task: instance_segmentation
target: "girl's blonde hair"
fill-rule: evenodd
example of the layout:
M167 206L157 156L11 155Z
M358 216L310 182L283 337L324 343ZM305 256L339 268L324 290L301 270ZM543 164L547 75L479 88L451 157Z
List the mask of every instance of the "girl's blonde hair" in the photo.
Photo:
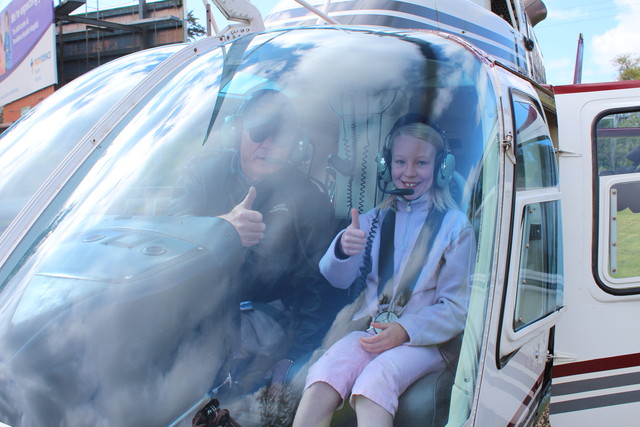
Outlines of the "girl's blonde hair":
M396 140L400 135L411 136L420 139L434 146L437 151L437 156L444 152L447 148L445 142L441 133L434 129L433 127L421 122L414 122L401 127L393 131L389 138L390 144L390 152L393 153L393 148ZM443 212L449 209L456 209L458 208L451 195L448 185L444 187L437 186L434 179L433 184L428 191L432 198L435 207L439 210ZM386 207L395 200L395 197L389 197L383 203ZM391 162L391 168L393 168L393 162Z

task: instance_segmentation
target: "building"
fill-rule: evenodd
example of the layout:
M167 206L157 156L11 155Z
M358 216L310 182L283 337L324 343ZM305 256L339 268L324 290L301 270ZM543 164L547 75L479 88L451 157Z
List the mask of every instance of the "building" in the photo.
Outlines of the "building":
M7 103L3 108L3 122L0 126L2 131L56 90L77 77L107 62L130 53L148 48L186 41L186 33L184 5L183 0L166 0L148 3L142 0L138 4L88 13L78 14L86 0L65 0L54 8L56 66L57 72L57 83L47 86Z

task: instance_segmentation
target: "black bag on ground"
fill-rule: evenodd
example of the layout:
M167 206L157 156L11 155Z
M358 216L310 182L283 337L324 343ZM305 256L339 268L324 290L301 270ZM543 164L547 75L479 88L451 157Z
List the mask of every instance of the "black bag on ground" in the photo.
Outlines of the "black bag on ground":
M220 405L218 399L213 398L201 409L197 412L192 421L192 427L241 427L241 425L232 418L227 409L220 409Z

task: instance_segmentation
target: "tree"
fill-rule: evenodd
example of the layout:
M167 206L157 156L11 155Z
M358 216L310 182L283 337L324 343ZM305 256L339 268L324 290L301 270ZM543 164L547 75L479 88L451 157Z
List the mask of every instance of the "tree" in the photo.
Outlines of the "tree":
M640 58L636 56L632 56L631 54L624 54L616 57L612 62L618 69L618 75L617 80L621 81L630 80L640 80Z
M187 33L189 41L193 41L198 38L206 35L206 31L204 27L198 23L198 18L194 16L193 11L194 10L190 10L187 15Z

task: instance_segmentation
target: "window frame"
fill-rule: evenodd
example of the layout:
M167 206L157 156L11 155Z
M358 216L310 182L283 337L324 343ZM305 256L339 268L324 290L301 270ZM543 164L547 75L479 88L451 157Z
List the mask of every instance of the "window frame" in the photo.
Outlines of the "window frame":
M546 116L539 102L530 95L517 89L512 89L510 92L511 114L513 126L514 146L514 151L518 149L519 142L517 132L519 128L517 125L516 120L515 106L516 102L526 102L535 108L541 120L545 123L547 131L546 136L549 142L552 142L547 120ZM556 156L555 179L555 184L551 185L536 187L532 187L528 188L525 186L521 188L518 187L517 164L518 155L514 152L514 156L516 160L514 176L514 184L513 189L514 193L520 191L529 191L534 189L558 187L559 185L559 172ZM555 148L551 145L553 151L552 155L555 155ZM526 172L526 168L522 170Z
M517 164L513 162L513 169L510 236L505 275L505 286L502 297L502 305L499 338L496 359L499 370L505 366L510 358L535 335L547 330L556 324L564 308L564 290L562 290L562 300L556 310L520 328L515 330L513 322L518 292L519 268L521 259L522 231L524 219L524 208L529 204L557 201L561 203L562 195L560 191L559 174L557 159L555 164L556 184L544 187L527 189L523 188L517 189ZM516 136L517 127L514 107L515 101L525 101L530 103L537 111L546 126L547 135L551 141L547 118L539 102L528 93L512 87L509 91L509 104L512 129L514 139L512 143L515 151L518 143ZM558 211L560 228L559 230L560 238L564 240L560 207ZM514 160L518 158L514 153Z
M616 296L640 295L640 275L626 278L614 278L608 272L610 259L609 244L611 236L611 226L610 222L611 210L609 191L614 185L629 182L640 182L640 173L632 173L600 176L598 169L598 143L597 126L604 118L617 114L636 112L640 114L640 106L634 107L604 110L594 117L591 128L592 155L591 159L593 199L592 226L592 274L598 287L607 293Z
M507 277L503 310L503 322L501 335L500 354L501 358L509 355L517 350L529 341L531 336L538 331L548 329L556 323L564 305L564 301L553 311L544 315L528 324L515 329L513 322L517 307L517 299L519 292L518 282L520 278L520 266L522 249L524 220L524 211L527 206L534 204L540 204L548 202L561 202L561 194L556 186L547 188L521 191L517 193L514 209L514 222L511 235L511 248L510 259L507 266ZM561 209L558 209L558 214L561 214ZM559 233L562 239L562 229Z

